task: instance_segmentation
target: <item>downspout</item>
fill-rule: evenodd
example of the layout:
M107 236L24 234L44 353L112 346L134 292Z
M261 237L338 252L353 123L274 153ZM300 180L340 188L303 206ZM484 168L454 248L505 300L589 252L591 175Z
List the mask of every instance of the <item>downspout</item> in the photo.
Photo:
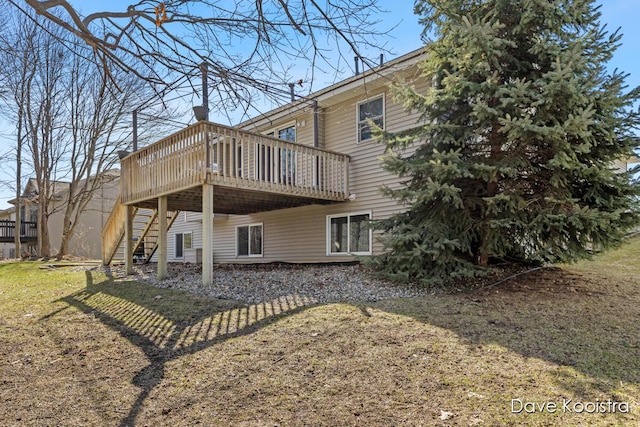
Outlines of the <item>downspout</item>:
M313 145L315 148L319 148L319 114L318 101L313 99Z

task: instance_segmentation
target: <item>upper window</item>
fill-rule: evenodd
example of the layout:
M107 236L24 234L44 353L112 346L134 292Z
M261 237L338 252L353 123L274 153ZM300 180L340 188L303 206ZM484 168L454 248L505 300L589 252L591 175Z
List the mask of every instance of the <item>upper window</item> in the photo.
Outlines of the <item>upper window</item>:
M278 130L278 138L282 140L290 141L295 142L296 140L296 130L295 125L292 125L285 128L282 128Z
M296 142L296 128L295 122L290 123L281 127L274 128L262 134L268 136L275 137L279 139L287 141Z
M255 178L259 180L265 180L272 183L295 185L296 177L297 153L291 149L281 148L266 144L257 144L255 155ZM280 127L269 131L265 135L292 142L296 142L296 127L294 122L284 127Z
M381 96L358 104L358 142L365 141L372 138L372 130L368 120L374 121L375 125L381 128L384 128L384 100L383 96Z
M251 224L253 225L241 226L236 227L237 249L237 256L263 256L263 228L262 224Z
M372 254L371 245L371 229L369 225L371 218L371 213L358 213L354 214L350 214L332 215L327 217L327 255L334 255L339 254L368 255Z

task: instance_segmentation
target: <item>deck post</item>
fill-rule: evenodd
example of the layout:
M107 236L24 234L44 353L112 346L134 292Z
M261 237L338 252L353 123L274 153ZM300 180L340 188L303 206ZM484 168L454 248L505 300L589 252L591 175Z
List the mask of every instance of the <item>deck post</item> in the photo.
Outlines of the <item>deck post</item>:
M202 224L203 247L202 258L202 280L204 286L211 286L213 283L213 198L214 194L213 185L204 182L202 192L203 221Z
M158 254L157 275L158 281L167 277L167 231L167 196L162 196L158 198Z
M125 219L125 234L124 236L125 242L124 246L125 250L124 259L125 257L125 267L126 275L130 275L133 274L133 224L134 208L130 205L125 206L126 210Z

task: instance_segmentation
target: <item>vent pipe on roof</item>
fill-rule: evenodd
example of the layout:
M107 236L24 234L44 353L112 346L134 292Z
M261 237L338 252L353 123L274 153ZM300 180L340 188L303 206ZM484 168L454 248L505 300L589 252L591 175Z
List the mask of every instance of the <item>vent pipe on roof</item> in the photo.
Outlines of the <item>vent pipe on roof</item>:
M382 52L379 57L379 66L382 67L384 62L384 55Z
M318 103L317 99L312 101L313 109L313 146L316 148L320 147L319 146L319 110Z
M209 110L208 87L208 65L206 62L202 62L199 67L202 74L202 106L193 107L196 118L199 121L204 120L209 121Z
M132 122L133 128L133 150L135 153L138 149L138 135L137 114L137 110L133 110L133 115L132 119L133 123Z
M356 56L354 57L355 67L355 75L358 75L360 73L359 70L359 60L358 56Z

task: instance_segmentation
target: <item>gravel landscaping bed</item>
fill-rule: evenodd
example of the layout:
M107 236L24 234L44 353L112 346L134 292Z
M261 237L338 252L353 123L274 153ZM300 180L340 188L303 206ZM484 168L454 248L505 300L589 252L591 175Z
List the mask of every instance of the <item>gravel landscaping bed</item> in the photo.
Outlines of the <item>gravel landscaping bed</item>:
M193 264L170 263L168 267L168 277L160 282L156 278L156 264L134 265L134 274L128 278L158 287L184 290L195 294L240 301L250 304L255 304L284 297L302 298L306 303L357 302L370 302L384 299L421 296L433 294L434 290L426 289L408 285L394 284L377 278L367 269L360 265L306 265L284 264L249 265L214 265L214 284L206 287L202 285L201 265ZM123 266L113 266L104 269L118 279L126 278Z

